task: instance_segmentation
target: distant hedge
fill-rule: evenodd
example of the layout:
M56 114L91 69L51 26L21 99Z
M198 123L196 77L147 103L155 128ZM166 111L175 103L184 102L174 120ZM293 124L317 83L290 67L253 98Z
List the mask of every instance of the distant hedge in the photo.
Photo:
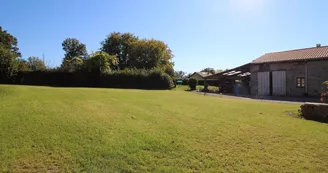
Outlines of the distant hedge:
M125 88L148 89L170 89L174 87L173 79L168 75L166 73L154 70L150 71L144 70L125 70L123 71L116 71L109 73L105 74L101 74L98 72L72 72L50 71L19 72L15 78L13 84L28 85L54 86L69 87L97 87L120 88Z
M198 83L198 80L195 78L190 78L188 82L189 86L191 90L196 90L196 87Z
M111 72L111 73L103 75L101 75L100 81L100 86L104 87L117 88L129 88L150 89L170 89L174 87L174 83L172 78L167 74L163 72L154 70L150 71L142 70L135 70L131 69L133 70L127 70Z

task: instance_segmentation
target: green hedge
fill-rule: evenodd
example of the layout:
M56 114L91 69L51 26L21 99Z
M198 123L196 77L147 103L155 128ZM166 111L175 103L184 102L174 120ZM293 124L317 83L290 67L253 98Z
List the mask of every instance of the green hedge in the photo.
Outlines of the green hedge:
M72 72L50 71L23 72L18 72L14 84L29 85L53 86L74 87L97 87L120 88L125 88L148 89L170 89L174 87L173 81L171 77L165 73L158 71L153 70L149 71L145 70L127 70L123 71L116 71L106 74L102 74L95 72Z
M131 70L115 71L101 76L101 83L100 85L104 87L119 88L129 88L150 89L170 89L174 87L174 83L171 77L167 74L163 72L154 70L149 71L145 70L141 70L129 69Z
M195 78L190 78L188 82L189 86L191 90L196 90L196 87L198 83L198 80Z

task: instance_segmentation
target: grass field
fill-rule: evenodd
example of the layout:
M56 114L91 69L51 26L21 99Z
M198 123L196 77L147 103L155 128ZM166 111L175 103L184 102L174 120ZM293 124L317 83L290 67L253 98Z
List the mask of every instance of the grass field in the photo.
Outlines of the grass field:
M312 121L303 120L290 115L297 111L299 106L293 105L231 99L197 95L190 92L178 91L160 91L108 89L68 88L17 86L0 85L0 172L328 172L328 125Z

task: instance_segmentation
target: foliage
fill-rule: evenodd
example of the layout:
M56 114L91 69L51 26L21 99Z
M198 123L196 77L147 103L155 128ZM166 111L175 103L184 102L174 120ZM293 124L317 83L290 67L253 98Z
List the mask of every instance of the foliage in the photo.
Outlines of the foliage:
M189 83L189 79L187 78L183 78L183 82L182 85L188 85Z
M174 77L178 78L179 79L185 78L184 77L186 74L186 72L180 71L175 71L174 73Z
M73 72L57 71L43 71L21 72L17 75L15 84L30 85L56 86L73 87L97 87L120 88L129 88L152 89L170 89L174 87L173 81L171 77L165 73L157 70L128 69L124 70L118 71L113 71L106 73L99 74L99 71L88 72L86 71Z
M28 66L30 70L35 71L41 71L46 70L46 66L43 60L37 57L34 57L32 56L28 58L26 63L27 63Z
M25 59L19 58L18 61L18 71L31 71L31 70L28 64L27 65L27 61Z
M82 69L83 69L84 64L84 60L86 60L88 56L86 48L86 45L82 43L80 43L80 41L74 38L68 38L64 40L62 44L63 50L65 51L65 55L62 62L61 66L61 70L63 71L70 72L79 71Z
M174 77L174 68L173 70L174 63L172 62L166 62L168 63L164 65L160 68L164 70L163 71L167 74L172 77Z
M199 91L204 92L214 93L218 93L219 91L219 87L215 86L211 86L207 85L206 86L202 86L199 90Z
M210 67L206 68L202 70L201 71L201 72L205 72L213 74L217 73L215 72L217 71L213 68L208 68Z
M172 90L179 91L191 91L189 86L187 85L177 85L176 88L175 88ZM218 93L219 89L218 87L214 86L208 86L208 92L213 93ZM196 88L197 91L199 91L203 92L204 90L204 86L202 85L197 85Z
M188 84L191 90L196 90L196 87L198 83L198 80L195 78L190 78L188 82Z
M215 70L215 74L223 72L225 70L220 69L216 69L218 70Z
M118 65L119 69L132 68L143 69L147 69L160 68L167 73L172 76L174 75L173 65L174 65L172 61L173 55L171 51L167 45L163 42L158 40L151 39L151 40L144 39L140 39L132 34L128 33L117 33L113 32L102 42L102 46L101 50L111 55L115 55L118 60Z
M110 72L112 73L102 75L102 80L101 86L109 87L122 88L133 88L154 89L170 89L174 87L174 83L172 78L167 74L159 70L155 69L151 70L139 69L126 69L124 70Z
M17 58L21 56L21 54L17 46L18 42L17 39L5 30L4 31L0 25L0 83L7 82L8 82L13 79L17 71L18 65L18 63Z
M167 45L160 41L154 40L148 40L144 39L138 41L133 44L130 55L130 67L134 67L139 69L143 68L148 69L150 69L158 67L165 66L167 62L171 59L171 53L169 49L167 49Z
M202 72L206 72L212 74L216 74L224 71L220 69L215 70L214 68L207 67L209 68L206 68L200 71Z
M9 49L4 46L0 45L0 83L5 82L7 82L16 74L18 66L17 56L18 55L13 52L9 51L11 50Z
M101 43L102 47L101 50L109 54L109 55L113 55L117 57L119 69L123 69L131 66L129 64L130 59L129 59L131 48L132 50L132 44L137 41L138 41L138 37L137 37L130 33L126 33L114 32L107 36L107 38L103 41Z
M18 86L0 85L0 134L1 138L0 171L5 172L209 172L328 172L327 161L328 149L327 124L299 120L285 115L285 111L294 111L299 109L299 105L262 102L251 100L211 97L180 91L157 91L126 89L66 88Z
M328 81L326 81L322 84L322 88L321 101L325 103L328 103Z
M5 30L4 31L0 25L0 45L2 48L3 49L7 49L14 54L15 57L21 57L21 53L19 52L19 48L17 46L18 42L16 38L10 34Z
M189 73L185 75L186 78L190 78L191 77L193 73Z
M83 60L87 58L88 54L87 55L86 45L82 43L80 43L80 41L75 38L68 38L64 40L62 44L63 50L65 51L65 55L64 60L72 60L72 59L77 57L83 59Z
M65 60L64 58L61 68L62 71L70 72L73 72L80 71L84 69L84 62L81 58L77 57L75 57L71 60Z
M103 73L107 73L111 71L111 69L115 69L115 68L118 64L117 58L115 56L107 54L106 52L96 52L93 54L87 59L86 64L89 71L98 71Z

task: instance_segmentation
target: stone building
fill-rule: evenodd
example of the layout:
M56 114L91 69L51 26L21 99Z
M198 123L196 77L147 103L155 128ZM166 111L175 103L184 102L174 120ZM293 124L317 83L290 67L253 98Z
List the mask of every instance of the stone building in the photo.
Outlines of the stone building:
M251 74L249 83L251 95L266 96L319 96L321 92L322 83L328 80L328 46L323 46L317 45L317 47L270 53L266 54L256 59L249 64L249 69Z

